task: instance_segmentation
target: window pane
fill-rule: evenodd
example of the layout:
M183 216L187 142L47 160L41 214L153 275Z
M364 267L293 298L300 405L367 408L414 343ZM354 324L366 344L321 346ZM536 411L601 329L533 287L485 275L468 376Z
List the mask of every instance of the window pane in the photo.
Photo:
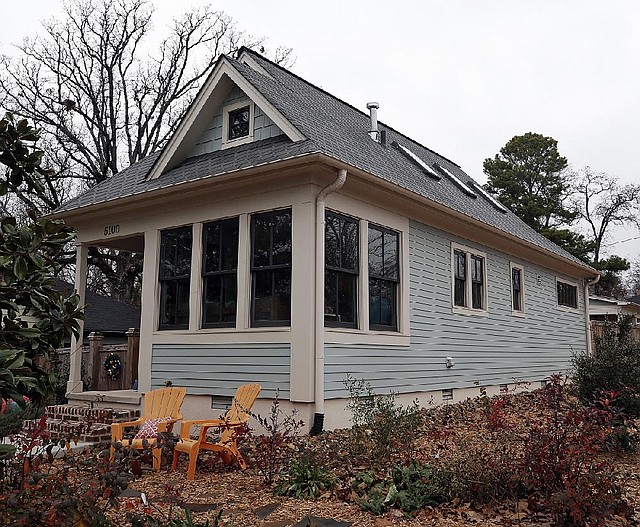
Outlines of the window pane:
M396 283L384 280L370 279L369 284L370 297L369 306L369 319L370 327L375 328L377 326L392 329L397 329L396 318Z
M483 309L483 288L482 283L476 282L472 282L472 309Z
M370 227L368 230L368 247L369 269L370 275L380 277L384 276L383 263L383 236L380 230Z
M239 218L234 218L232 219L223 221L220 226L221 244L221 270L234 270L237 268L238 250L238 240Z
M455 277L464 280L466 279L466 253L458 251L454 251L455 269Z
M476 256L471 256L472 270L472 281L483 283L483 258Z
M203 272L210 272L219 271L221 262L220 245L220 224L218 223L205 226L205 234L204 261Z
M355 275L344 273L338 273L338 318L337 322L349 324L356 324L356 284L357 276Z
M175 276L189 276L190 272L192 241L192 237L191 226L186 228L174 229L161 232L160 268L159 275L161 278Z
M291 300L290 296L291 286L291 273L290 269L274 270L258 271L254 272L253 289L253 321L258 324L262 323L265 324L276 322L290 324L290 316Z
M466 307L466 292L465 283L466 285L465 279L455 278L454 289L454 305L459 306Z
M521 274L521 270L513 267L512 272L512 295L513 303L512 308L516 311L522 311L522 299L521 288L522 290L521 281L522 277Z
M388 232L384 232L384 276L391 279L399 280L398 250L398 237L397 233Z
M229 124L228 139L231 140L247 136L249 135L249 126L250 110L248 106L229 112Z
M335 215L326 214L325 241L325 258L326 266L337 268L340 267L340 256L339 233L339 220Z
M271 233L270 216L253 216L252 221L253 227L252 232L253 236L252 243L253 261L252 263L253 267L265 267L270 265L271 241Z
M326 270L325 273L325 285L324 306L325 322L337 322L339 313L338 310L338 279L337 281L338 271Z
M221 323L231 323L235 324L236 318L237 292L237 278L235 273L222 276L222 285L223 289L222 293Z
M273 244L272 265L291 264L291 213L288 211L276 213L273 217Z
M570 284L565 283L561 282L557 282L558 300L558 304L561 305L574 308L577 308L577 287Z
M189 310L189 279L182 279L178 280L168 280L160 282L160 327L184 327L188 326Z
M341 221L342 225L341 234L342 232L341 255L341 268L353 271L357 271L358 263L358 224L354 221L342 219Z

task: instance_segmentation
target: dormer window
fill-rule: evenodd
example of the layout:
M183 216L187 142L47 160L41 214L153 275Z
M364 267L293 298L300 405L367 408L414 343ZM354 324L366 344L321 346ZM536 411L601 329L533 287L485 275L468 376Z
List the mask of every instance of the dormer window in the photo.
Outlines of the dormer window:
M228 139L229 141L238 139L249 135L249 128L250 108L248 105L241 108L229 112Z
M222 149L250 142L253 140L253 130L254 106L252 101L244 100L223 106L223 118Z

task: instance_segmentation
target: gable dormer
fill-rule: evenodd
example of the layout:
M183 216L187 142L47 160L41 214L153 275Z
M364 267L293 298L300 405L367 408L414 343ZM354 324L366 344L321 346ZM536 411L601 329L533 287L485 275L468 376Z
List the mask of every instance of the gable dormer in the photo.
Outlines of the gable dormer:
M184 117L154 163L146 180L156 179L165 172L178 165L188 158L253 142L284 134L293 142L305 139L304 135L279 111L259 89L242 74L226 56L222 56L207 79L187 111ZM260 72L251 68L254 74L264 75ZM271 77L263 76L271 82Z
M285 134L250 97L237 86L234 86L228 96L222 103L220 108L211 119L208 126L194 145L188 156L191 157L277 136Z

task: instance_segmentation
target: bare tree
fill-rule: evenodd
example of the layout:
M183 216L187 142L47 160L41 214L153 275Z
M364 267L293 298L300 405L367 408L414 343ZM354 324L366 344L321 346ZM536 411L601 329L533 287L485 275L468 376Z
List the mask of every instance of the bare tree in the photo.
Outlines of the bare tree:
M221 53L232 53L241 46L258 47L264 52L264 40L238 30L233 20L223 13L206 8L186 12L181 18L174 20L165 38L154 41L155 31L152 24L153 6L146 0L70 0L65 3L63 16L43 24L44 33L17 46L15 55L0 58L0 102L5 109L34 122L41 131L42 147L46 154L46 164L53 169L46 182L46 191L36 200L16 189L7 189L28 208L43 213L55 209L67 198L102 181L164 145L184 115L190 103ZM119 257L119 253L91 251L89 262L100 267L101 275L108 279L111 295L129 301L142 268L128 256ZM274 53L276 61L290 61L290 48L279 48Z
M612 226L630 225L640 229L640 185L631 184L621 185L617 177L604 173L593 172L588 165L574 175L574 202L581 219L587 223L593 237L594 246L593 253L593 261L596 265L601 260L603 244Z

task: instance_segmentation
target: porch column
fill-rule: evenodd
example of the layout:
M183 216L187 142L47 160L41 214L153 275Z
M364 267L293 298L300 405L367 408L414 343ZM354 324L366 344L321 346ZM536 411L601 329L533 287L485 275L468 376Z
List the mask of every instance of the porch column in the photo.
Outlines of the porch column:
M78 337L72 336L71 343L69 361L70 366L69 377L66 390L67 394L72 393L81 393L83 389L81 374L84 321L80 319L79 324L80 332ZM80 305L85 306L85 297L87 277L87 263L88 249L86 245L78 244L76 250L75 292L80 298Z

